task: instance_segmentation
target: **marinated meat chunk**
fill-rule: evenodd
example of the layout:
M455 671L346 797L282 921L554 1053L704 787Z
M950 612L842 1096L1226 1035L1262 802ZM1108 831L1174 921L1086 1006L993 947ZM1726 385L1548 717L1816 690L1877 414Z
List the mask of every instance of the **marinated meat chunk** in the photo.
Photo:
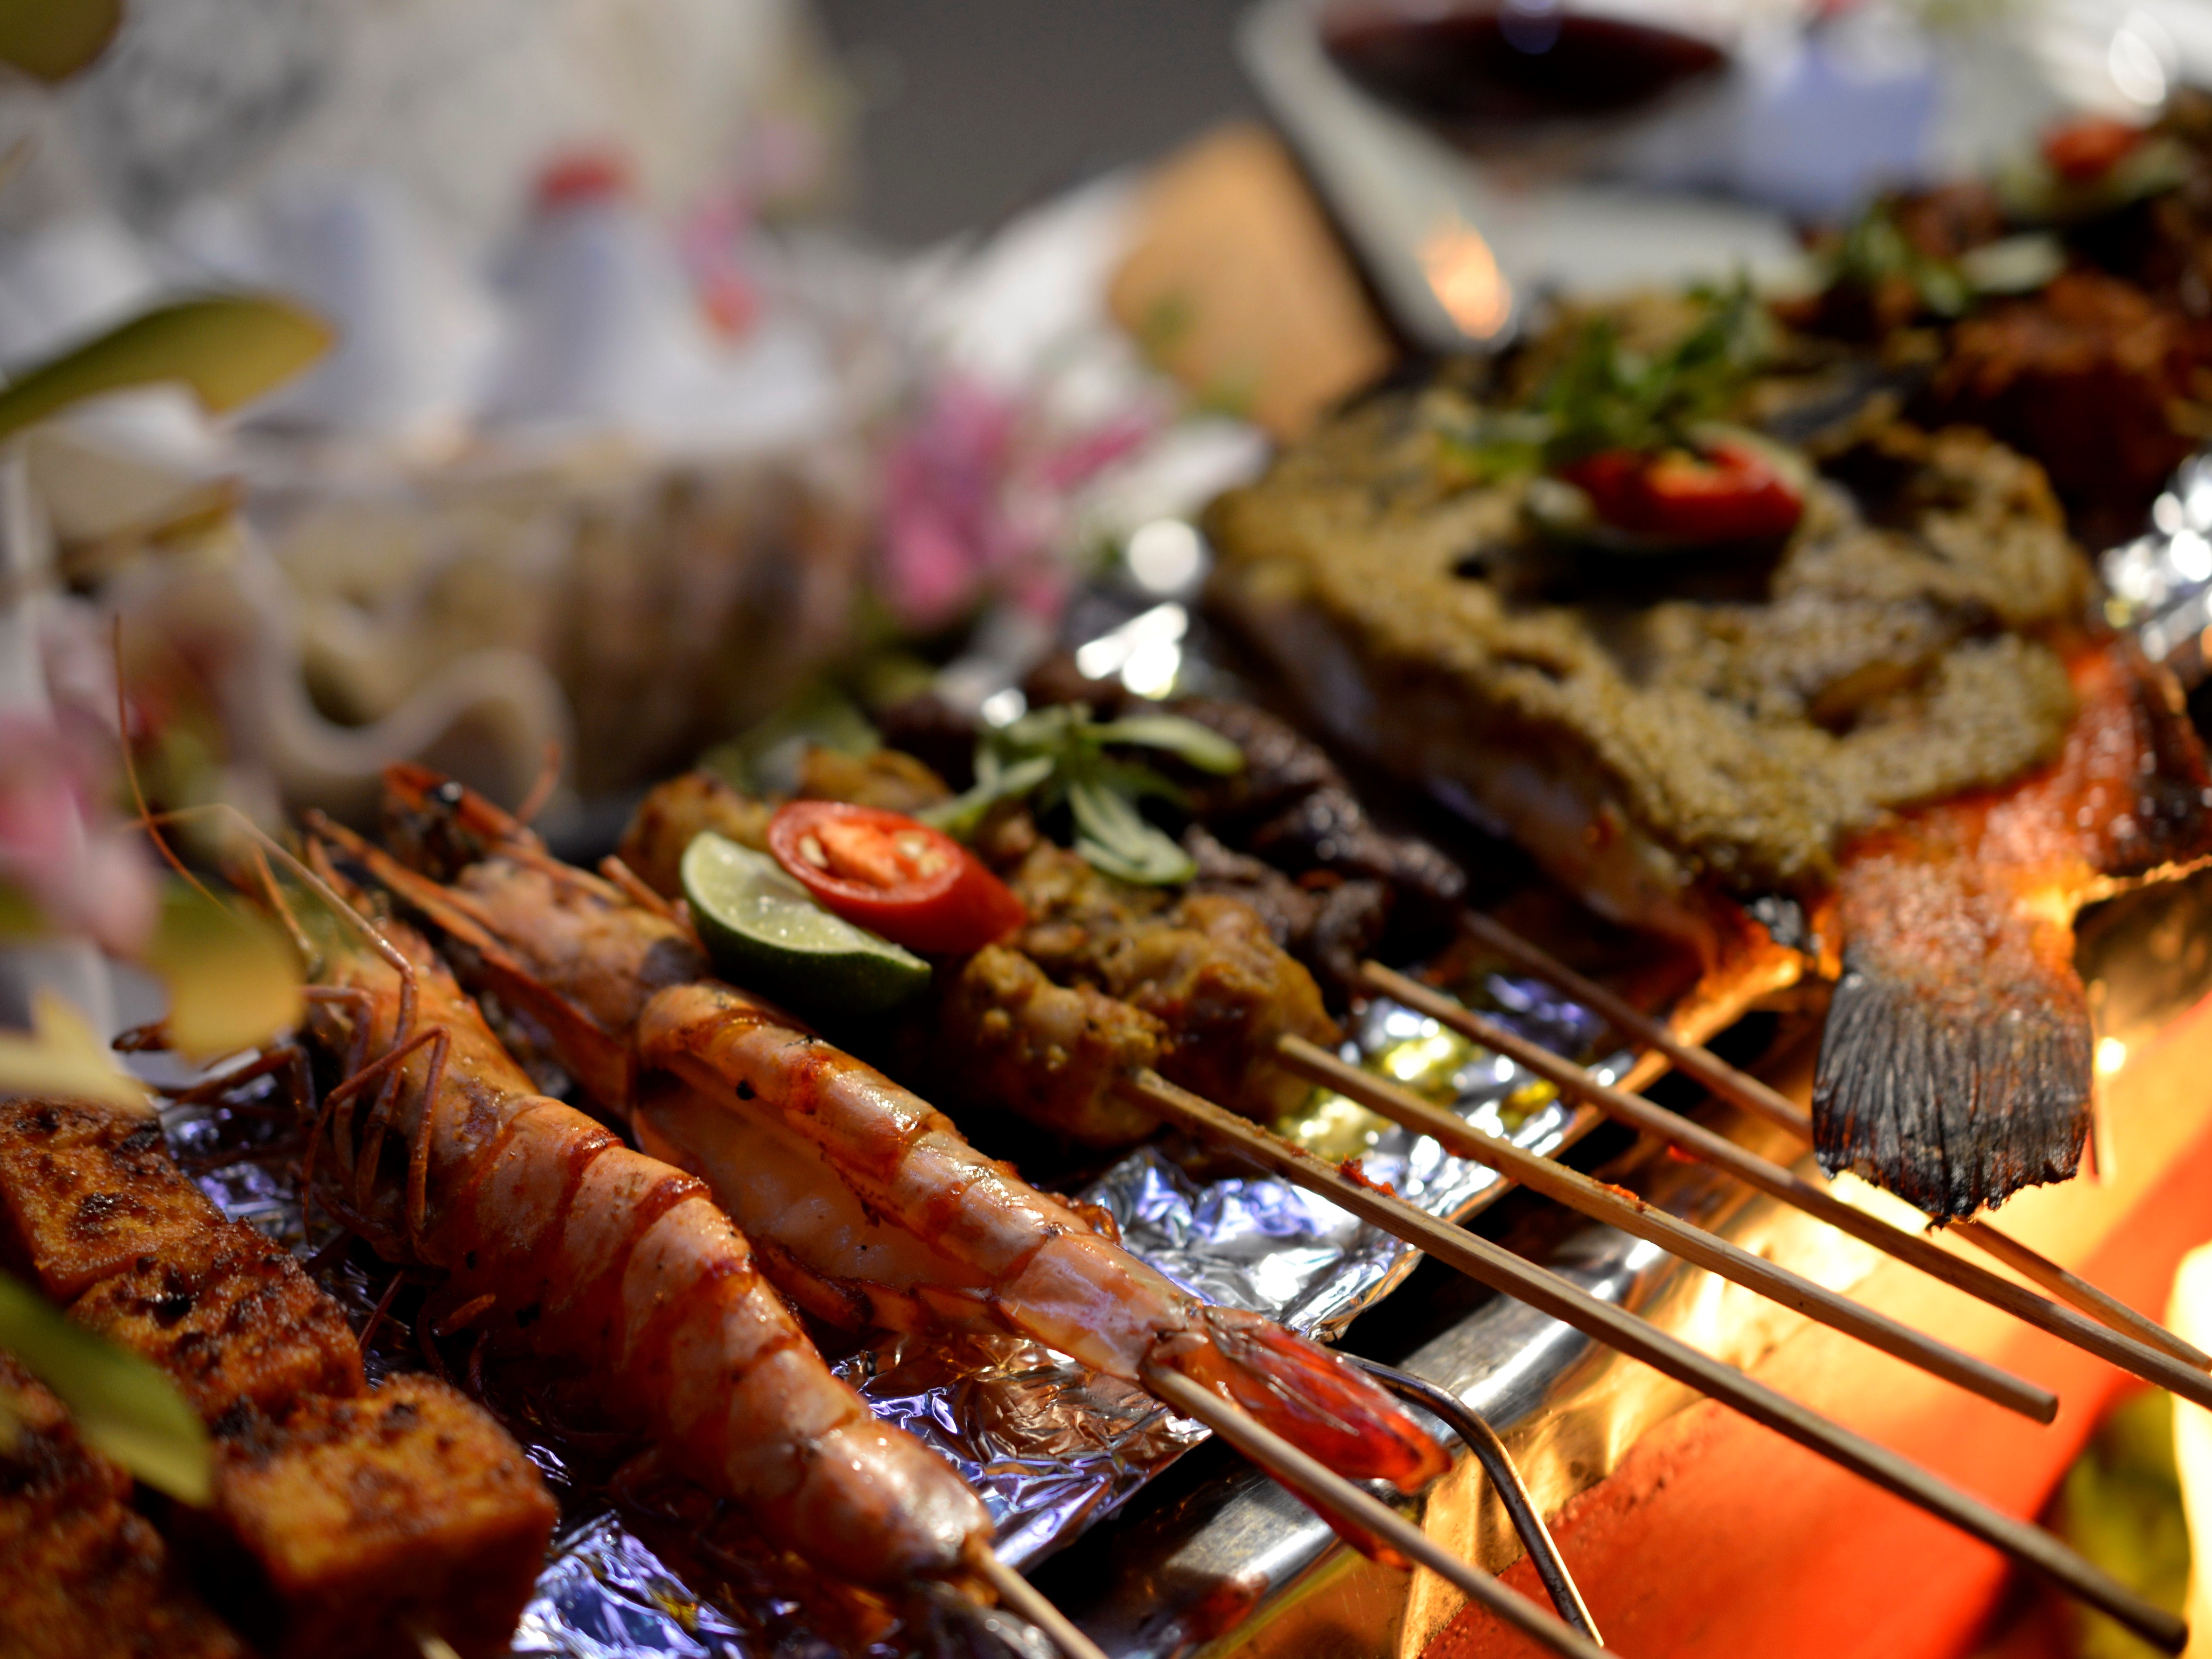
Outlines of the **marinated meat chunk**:
M8 1659L246 1659L247 1649L186 1587L158 1532L127 1505L132 1485L127 1473L82 1443L59 1401L9 1357L0 1353L0 1400L16 1425L12 1442L0 1449L0 1655Z
M911 815L949 798L951 791L939 775L917 757L892 748L880 748L863 757L854 757L817 744L809 746L801 756L797 794L802 798L842 801Z
M1087 985L1056 986L1031 959L1004 946L992 945L942 971L939 993L924 1018L927 1029L911 1031L908 1046L922 1049L918 1067L954 1095L1005 1107L1082 1144L1109 1147L1144 1138L1154 1121L1117 1092L1117 1080L1133 1067L1158 1066L1170 1038L1158 1018Z
M1051 977L1064 984L1089 984L1158 1018L1173 1040L1158 1069L1169 1079L1255 1118L1268 1121L1304 1100L1308 1086L1273 1064L1275 1040L1291 1032L1327 1044L1338 1037L1312 976L1277 945L1262 917L1242 901L1205 892L1172 896L1115 881L1054 843L1039 842L1013 873L1011 882L1034 919L1014 942Z
M557 1510L526 1455L488 1415L454 1389L428 1378L405 1376L352 1399L306 1396L279 1422L256 1417L243 1432L219 1442L214 1527L195 1541L208 1553L212 1581L236 1587L225 1608L269 1652L285 1659L338 1659L416 1653L422 1633L441 1638L465 1656L505 1654L517 1610L527 1601Z
M767 825L774 810L769 804L744 795L710 773L693 771L666 781L650 792L634 816L618 847L617 856L648 886L667 896L681 895L680 860L691 838L709 828L732 841L765 852Z
M2174 417L2197 389L2199 366L2212 361L2212 341L2203 325L2160 303L2133 284L2101 273L2078 270L2063 275L2038 294L1993 306L1954 326L1945 359L1927 391L1928 407L1938 418L1979 425L2043 464L2058 493L2078 514L2094 513L2118 535L2128 534L2174 468L2202 443L2204 435Z
M0 1103L0 1261L34 1276L53 1300L72 1302L94 1283L132 1267L141 1256L161 1256L187 1245L222 1217L214 1203L179 1170L169 1155L156 1117L59 1101L18 1098Z
M70 1308L73 1320L140 1353L167 1371L205 1419L214 1423L243 1401L266 1412L280 1412L301 1394L352 1395L363 1387L361 1350L338 1304L311 1280L291 1255L248 1224L217 1220L191 1238L138 1258L130 1267L94 1285Z
M1374 952L1387 931L1393 912L1392 890L1378 880L1345 879L1328 869L1312 870L1296 881L1270 863L1227 848L1201 826L1194 824L1186 831L1182 842L1198 869L1190 890L1237 899L1253 908L1280 945L1311 971L1334 1007L1340 1008L1357 992L1358 963ZM1449 912L1441 921L1449 927Z

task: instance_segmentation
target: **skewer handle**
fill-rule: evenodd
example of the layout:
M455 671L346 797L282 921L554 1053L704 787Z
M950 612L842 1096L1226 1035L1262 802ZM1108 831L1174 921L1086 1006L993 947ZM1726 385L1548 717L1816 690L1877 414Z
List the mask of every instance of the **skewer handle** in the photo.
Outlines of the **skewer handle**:
M1620 1035L1640 1042L1718 1095L1808 1144L1814 1139L1810 1115L1762 1080L1729 1064L1703 1046L1685 1042L1666 1024L1558 960L1548 952L1480 911L1463 909L1462 922L1468 934L1524 970L1547 981L1608 1022ZM2212 1371L2212 1356L1982 1219L1951 1223L1946 1230L1980 1249L2091 1318L2199 1370Z
M1432 1217L1386 1192L1370 1189L1262 1128L1145 1070L1133 1073L1125 1085L1148 1111L1293 1183L1304 1187L1496 1291L1513 1297L1717 1401L2031 1566L2167 1653L2179 1653L2188 1639L2185 1621L2139 1596L2048 1534L1965 1493L1893 1451L1851 1431L1491 1241Z
M1448 1425L1470 1449L1489 1477L1560 1618L1593 1641L1603 1644L1586 1603L1502 1438L1480 1414L1448 1389L1416 1375L1349 1353L1340 1356L1402 1397L1419 1406Z
M1328 1510L1346 1516L1407 1559L1425 1566L1512 1626L1567 1659L1601 1659L1607 1650L1531 1601L1509 1590L1492 1577L1457 1559L1399 1513L1261 1425L1243 1410L1181 1374L1148 1364L1142 1376L1146 1387L1178 1413L1198 1420L1273 1476Z
M2055 1420L2059 1403L2055 1395L1888 1317L1578 1171L1481 1131L1455 1115L1292 1035L1278 1043L1278 1057L1285 1069L1359 1102L1404 1127L1433 1138L1452 1153L1474 1159L1591 1218L1607 1223L2041 1425Z
M1923 1236L1895 1226L1704 1126L1637 1096L1601 1083L1583 1068L1426 986L1371 963L1362 965L1366 983L1449 1026L1622 1121L1717 1168L1949 1285L2193 1403L2212 1409L2212 1375L2095 1322L1945 1249Z
M1002 1603L1045 1633L1067 1659L1108 1659L1103 1650L1048 1598L981 1539L973 1541L964 1554L969 1565L989 1584Z

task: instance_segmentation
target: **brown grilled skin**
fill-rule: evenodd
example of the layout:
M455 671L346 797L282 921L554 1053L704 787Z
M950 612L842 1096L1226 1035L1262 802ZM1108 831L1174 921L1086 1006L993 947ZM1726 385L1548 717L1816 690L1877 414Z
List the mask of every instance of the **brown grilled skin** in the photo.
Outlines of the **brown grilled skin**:
M257 1414L217 1443L218 1477L216 1508L191 1539L224 1611L267 1651L307 1659L341 1655L412 1655L420 1651L416 1631L433 1631L465 1656L504 1655L544 1558L556 1509L532 1463L469 1399L432 1378L409 1375L352 1397L303 1396L279 1419Z
M1844 967L1823 1035L1813 1103L1817 1147L1826 1169L1861 1173L1936 1216L1965 1216L2030 1186L2071 1176L2087 1136L2092 1076L2092 1029L2085 994L2073 967L2073 918L2081 904L2212 852L2212 794L2203 755L2170 684L2121 641L2076 652L2068 667L2081 707L2059 760L2017 784L1908 812L1845 848L1838 888Z
M417 1628L438 1633L465 1656L500 1654L528 1596L557 1511L523 1452L487 1413L459 1395L437 1400L437 1462L453 1475L398 1486L390 1454L395 1425L422 1390L410 1379L365 1394L360 1348L340 1309L283 1249L249 1226L230 1221L173 1162L155 1118L69 1101L0 1101L0 1257L33 1277L78 1321L163 1365L217 1433L216 1501L204 1517L178 1513L179 1540L226 1613L267 1652L309 1659L415 1654ZM295 1514L270 1509L289 1472L361 1501L316 1514L312 1549ZM403 1535L390 1518L404 1505L407 1516Z
M184 1581L158 1532L129 1505L132 1482L125 1472L82 1443L59 1401L9 1356L0 1352L0 1401L17 1426L13 1443L0 1450L0 1659L247 1659L249 1650L200 1601Z

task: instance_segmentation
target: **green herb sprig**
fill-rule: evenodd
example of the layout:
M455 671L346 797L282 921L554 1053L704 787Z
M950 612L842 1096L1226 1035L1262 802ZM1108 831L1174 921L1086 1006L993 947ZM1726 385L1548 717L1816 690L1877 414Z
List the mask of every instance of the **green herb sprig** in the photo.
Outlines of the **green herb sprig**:
M1066 806L1075 830L1074 849L1097 869L1127 881L1144 884L1170 884L1190 879L1196 869L1183 848L1143 815L1142 803L1149 799L1184 805L1184 791L1152 766L1107 752L1113 748L1149 749L1170 754L1203 772L1226 776L1243 768L1243 756L1235 744L1196 721L1170 714L1141 714L1100 723L1085 705L1048 706L983 734L975 757L977 781L970 790L922 815L933 826L963 839L972 836L991 808L1000 802L1029 799L1042 813Z
M1472 429L1446 437L1451 461L1479 483L1559 469L1596 453L1619 448L1648 453L1694 447L1693 428L1723 414L1771 356L1771 324L1746 280L1705 296L1705 314L1667 350L1650 356L1628 349L1613 319L1599 317L1584 325L1568 348L1563 362L1525 407L1481 412Z

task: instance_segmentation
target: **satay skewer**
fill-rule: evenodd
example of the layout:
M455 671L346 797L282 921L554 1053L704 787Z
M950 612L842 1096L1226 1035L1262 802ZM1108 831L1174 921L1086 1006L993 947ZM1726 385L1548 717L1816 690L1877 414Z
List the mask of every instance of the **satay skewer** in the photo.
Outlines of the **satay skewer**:
M1123 1085L1146 1109L1205 1141L1322 1197L1504 1295L1510 1296L1718 1401L1965 1531L2039 1572L2166 1652L2179 1653L2188 1638L2185 1621L2137 1595L2047 1533L1997 1510L1881 1445L1858 1435L1488 1239L1431 1216L1385 1190L1364 1185L1251 1121L1177 1087L1149 1070L1133 1074Z
M1581 975L1539 946L1486 915L1469 908L1461 915L1467 933L1520 968L1549 982L1609 1022L1619 1034L1654 1050L1709 1090L1809 1145L1814 1133L1809 1114L1761 1080L1734 1066L1700 1044L1689 1042L1615 993ZM1945 1230L1976 1246L2085 1314L2202 1370L2212 1370L2212 1358L2170 1330L2027 1246L1987 1221L1972 1218L1947 1224Z
M1054 1604L987 1545L978 1540L965 1552L968 1564L989 1585L1002 1603L1048 1636L1066 1659L1107 1659L1103 1650Z
M1452 1028L1613 1117L1952 1285L2184 1399L2212 1409L2212 1376L2164 1351L2120 1334L1842 1200L1826 1188L1647 1098L1607 1085L1583 1067L1432 988L1371 962L1361 968L1364 984Z
M1447 1110L1297 1036L1285 1036L1277 1043L1276 1059L1295 1074L1352 1098L1409 1129L1432 1137L1454 1155L1470 1158L1589 1218L1606 1223L2040 1424L2055 1420L2057 1395L1869 1309L1686 1221L1648 1206L1634 1195L1476 1127Z
M1328 1511L1346 1517L1407 1559L1436 1572L1474 1601L1532 1638L1569 1659L1602 1659L1607 1650L1534 1602L1504 1588L1495 1578L1452 1555L1417 1525L1265 1426L1242 1408L1191 1379L1162 1367L1148 1367L1144 1379L1148 1389L1180 1413L1200 1422L1285 1485L1309 1498Z

